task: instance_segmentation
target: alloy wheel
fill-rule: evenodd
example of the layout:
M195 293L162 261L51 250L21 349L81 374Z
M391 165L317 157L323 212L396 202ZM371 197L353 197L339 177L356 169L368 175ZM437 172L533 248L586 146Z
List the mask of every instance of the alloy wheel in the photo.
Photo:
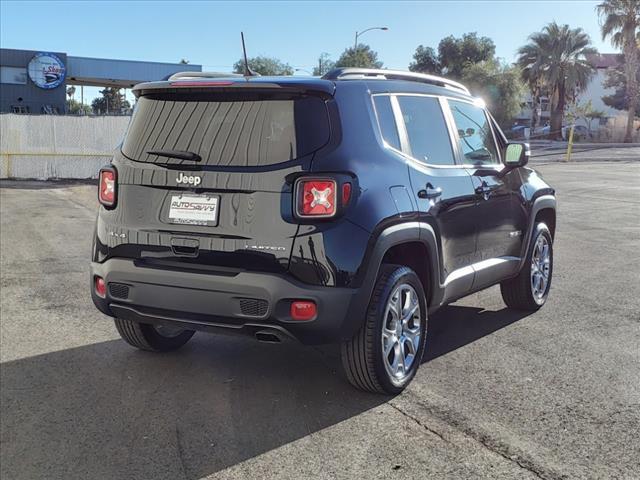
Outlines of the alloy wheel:
M401 383L411 370L418 352L421 336L421 314L418 296L416 290L410 285L405 283L397 286L393 291L388 300L384 315L382 333L382 349L384 366L391 379L396 383Z
M551 265L551 252L549 243L547 239L544 235L540 235L537 240L533 252L531 262L531 287L534 298L537 302L541 302L547 291Z

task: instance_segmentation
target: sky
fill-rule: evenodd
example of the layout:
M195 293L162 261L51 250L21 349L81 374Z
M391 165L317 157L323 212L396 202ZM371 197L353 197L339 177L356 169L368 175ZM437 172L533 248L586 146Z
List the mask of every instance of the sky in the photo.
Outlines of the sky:
M0 47L8 48L64 52L73 56L168 62L177 62L184 58L206 70L229 71L241 55L240 31L244 31L249 56L264 55L277 57L295 68L311 71L320 53L327 52L335 61L344 49L353 45L355 32L377 26L387 26L389 31L372 30L364 34L359 40L372 46L386 68L407 69L417 45L436 47L440 40L449 35L460 36L468 31L490 37L496 43L496 55L507 61L513 61L518 47L526 43L528 36L553 20L582 28L590 35L594 46L602 53L615 52L609 41L602 41L594 1L425 1L419 2L365 1L319 2L315 1L247 2L177 1L26 1L0 0ZM85 103L92 94L85 89Z

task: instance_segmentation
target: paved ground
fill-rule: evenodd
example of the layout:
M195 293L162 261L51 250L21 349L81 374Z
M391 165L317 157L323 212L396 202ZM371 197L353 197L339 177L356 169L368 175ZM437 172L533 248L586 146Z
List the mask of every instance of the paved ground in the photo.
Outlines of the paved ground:
M111 322L94 309L89 298L87 266L95 207L94 187L85 185L5 184L1 190L1 314L0 335L1 443L0 476L4 479L195 478L395 478L638 479L640 467L640 163L543 164L539 169L558 190L559 214L554 283L549 302L539 313L528 316L506 310L495 287L446 308L430 320L429 356L409 390L395 399L354 391L341 376L337 349L263 345L251 340L198 334L184 350L164 357L136 351L119 340Z

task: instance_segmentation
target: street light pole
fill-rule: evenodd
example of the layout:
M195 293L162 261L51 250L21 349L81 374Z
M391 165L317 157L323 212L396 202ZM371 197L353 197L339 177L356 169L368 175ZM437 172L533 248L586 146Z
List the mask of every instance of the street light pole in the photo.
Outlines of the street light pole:
M374 30L380 30L385 31L389 30L389 28L385 26L386 27L371 27L364 30L360 32L356 31L355 33L354 52L355 54L357 51L358 41L358 37L369 31Z

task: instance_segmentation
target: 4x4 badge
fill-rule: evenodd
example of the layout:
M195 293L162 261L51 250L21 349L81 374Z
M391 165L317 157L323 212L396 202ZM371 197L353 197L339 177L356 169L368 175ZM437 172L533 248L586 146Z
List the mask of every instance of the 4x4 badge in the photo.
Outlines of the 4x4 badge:
M176 182L178 183L187 184L195 186L197 186L201 183L201 179L202 180L200 176L189 175L185 175L181 172L177 178L176 177Z

